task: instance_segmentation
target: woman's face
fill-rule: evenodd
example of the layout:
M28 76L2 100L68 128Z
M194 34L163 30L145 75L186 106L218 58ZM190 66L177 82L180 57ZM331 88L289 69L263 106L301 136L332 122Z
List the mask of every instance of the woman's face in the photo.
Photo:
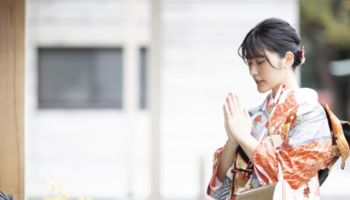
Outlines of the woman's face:
M251 59L247 59L247 62L249 66L249 70L251 75L255 81L257 85L257 88L260 93L264 93L272 89L275 95L275 93L278 89L281 84L283 84L285 78L285 74L286 70L283 69L282 63L282 59L277 53L266 50L265 49L266 54L269 59L269 60L273 66L272 67L268 61L267 61L265 57L256 57Z

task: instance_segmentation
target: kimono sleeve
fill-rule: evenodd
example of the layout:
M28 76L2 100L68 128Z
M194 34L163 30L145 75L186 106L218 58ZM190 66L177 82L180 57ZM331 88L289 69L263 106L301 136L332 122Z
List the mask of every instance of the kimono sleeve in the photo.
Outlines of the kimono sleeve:
M228 170L226 174L224 182L222 183L218 180L217 176L218 166L220 161L220 157L224 147L220 147L214 154L213 163L213 173L209 184L207 188L207 194L213 198L219 200L225 200L229 194L232 182L233 175L231 171L234 168L230 167Z
M326 115L321 105L317 105L312 109L299 115L294 123L282 145L281 148L273 149L268 149L261 144L256 148L253 155L253 159L257 172L266 183L276 182L277 178L278 160L282 165L284 178L290 185L292 189L297 189L299 188L313 177L316 176L319 169L328 163L331 151L332 143L330 131Z

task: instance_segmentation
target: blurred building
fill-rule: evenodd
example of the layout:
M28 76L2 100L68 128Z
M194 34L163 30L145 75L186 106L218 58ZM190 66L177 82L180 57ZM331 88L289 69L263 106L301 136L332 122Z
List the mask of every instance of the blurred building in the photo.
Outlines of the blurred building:
M27 0L26 39L26 196L30 199L39 199L50 196L52 186L43 180L44 176L53 181L63 181L71 200L81 196L96 199L148 199L150 195L150 114L147 107L147 54L150 42L150 1L142 0L133 0L135 12L128 12L128 1L116 0ZM298 29L299 23L298 1L294 0L243 1L213 0L164 0L162 7L162 35L161 100L160 120L161 134L161 183L160 188L162 199L207 199L205 192L211 174L212 158L214 151L225 143L227 137L224 129L222 105L228 92L233 91L239 94L246 107L250 107L261 102L266 95L259 94L246 66L237 53L238 48L248 31L261 20L270 17L279 17L285 19ZM131 122L125 116L125 95L129 88L138 88L132 100L138 102ZM127 60L132 57L138 67L133 76L140 77L131 82L125 81ZM129 26L134 27L133 37L130 37ZM137 50L132 54L125 50L131 47Z

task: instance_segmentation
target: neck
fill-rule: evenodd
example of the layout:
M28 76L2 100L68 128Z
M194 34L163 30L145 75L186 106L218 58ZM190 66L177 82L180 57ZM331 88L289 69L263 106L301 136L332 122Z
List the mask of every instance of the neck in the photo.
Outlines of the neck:
M281 85L285 85L285 89L298 89L299 87L297 82L295 76L294 72L292 73L287 76L286 77L283 82L278 85L274 88L273 87L272 92L273 97L274 99L279 89L280 84Z

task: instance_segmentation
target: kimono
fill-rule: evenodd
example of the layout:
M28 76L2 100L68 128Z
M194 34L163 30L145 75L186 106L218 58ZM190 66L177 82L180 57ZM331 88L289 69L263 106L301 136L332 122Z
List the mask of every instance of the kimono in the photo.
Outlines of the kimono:
M318 94L313 90L308 88L294 89L289 89L285 90L280 97L279 101L273 98L271 92L266 98L264 102L259 106L248 111L251 118L253 126L250 134L258 140L264 130L269 119L268 127L263 136L264 139L270 135L279 135L282 140L282 145L276 148L268 148L261 143L258 145L253 154L253 158L254 168L251 181L252 188L261 186L261 178L265 184L277 182L278 166L278 161L281 162L284 179L291 186L294 199L320 199L320 193L318 175L319 169L325 169L332 159L331 153L332 149L332 138L325 111L322 105L318 103ZM221 183L217 177L217 172L221 154L224 147L217 149L214 155L213 174L207 189L207 194L215 199L222 200L235 200L235 191L241 189L248 180L247 173L238 169L248 168L249 163L244 162L241 154L236 153L234 164L228 169L223 183ZM276 105L274 113L270 116L271 112Z

